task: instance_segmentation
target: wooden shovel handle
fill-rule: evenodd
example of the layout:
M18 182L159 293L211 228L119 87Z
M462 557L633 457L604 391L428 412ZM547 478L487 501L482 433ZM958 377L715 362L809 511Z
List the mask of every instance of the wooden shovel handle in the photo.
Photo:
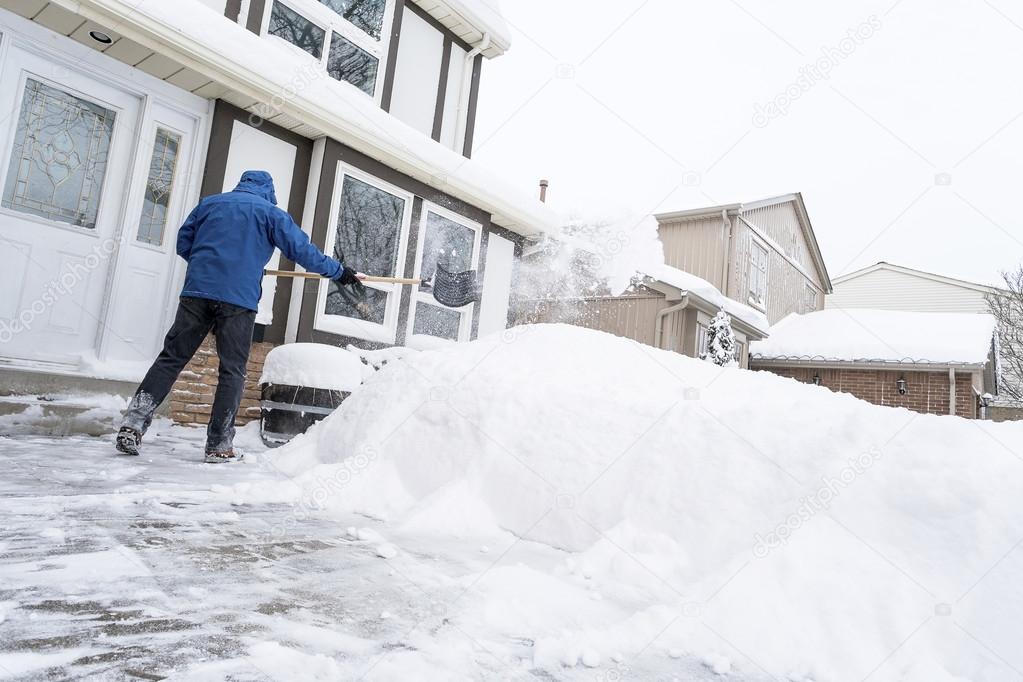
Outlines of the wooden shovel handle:
M418 279L389 277L379 276L372 276L366 275L362 281L385 283L393 283L407 285L413 285L420 284L422 280ZM322 277L319 273L274 270L264 270L264 276L270 276L304 278L320 278Z

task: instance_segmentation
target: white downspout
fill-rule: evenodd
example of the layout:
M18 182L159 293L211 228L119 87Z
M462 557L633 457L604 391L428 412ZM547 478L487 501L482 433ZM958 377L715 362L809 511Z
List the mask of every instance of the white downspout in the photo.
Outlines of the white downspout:
M682 296L681 302L666 308L658 312L655 323L655 334L654 341L657 348L667 349L662 346L663 321L666 316L674 312L684 309L688 306L688 292ZM682 353L682 349L680 347L677 352Z
M472 63L476 57L490 47L492 34L488 31L483 34L483 38L479 45L467 53L463 64L462 83L456 115L457 124L455 137L456 151L461 154L464 148L468 122L468 108L471 85L471 80L473 71Z

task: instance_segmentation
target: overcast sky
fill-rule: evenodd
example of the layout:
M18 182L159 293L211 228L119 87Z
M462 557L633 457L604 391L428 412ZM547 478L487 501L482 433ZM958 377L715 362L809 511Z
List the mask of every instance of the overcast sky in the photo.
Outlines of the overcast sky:
M1023 3L1011 0L900 0L844 2L812 0L624 0L596 3L591 0L503 0L502 9L515 37L511 51L485 66L474 156L502 169L513 181L532 188L542 176L551 179L549 202L558 210L639 214L745 201L796 191L802 192L832 278L880 260L994 284L1000 271L1023 263L1023 219L1017 207L1023 188Z

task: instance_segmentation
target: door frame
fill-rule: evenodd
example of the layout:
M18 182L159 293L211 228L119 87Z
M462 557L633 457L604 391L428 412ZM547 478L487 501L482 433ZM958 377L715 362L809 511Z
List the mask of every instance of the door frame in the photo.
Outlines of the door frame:
M8 65L12 48L18 48L48 62L58 69L99 81L139 99L139 112L136 120L129 123L133 137L129 142L131 153L126 176L132 182L117 206L118 222L113 238L116 244L104 282L103 306L97 311L100 321L93 347L99 361L105 359L109 344L106 326L112 292L121 259L122 245L131 238L132 210L141 209L145 181L138 176L139 169L149 165L144 153L149 147L144 136L152 128L153 102L158 101L162 105L194 120L194 132L189 151L191 162L182 172L186 182L182 188L184 205L193 205L198 201L205 162L214 102L193 94L59 34L0 7L0 70ZM174 259L167 267L168 295L159 303L161 310L158 322L165 329L173 311L179 283L183 280L185 264L178 259L175 251L171 249L168 258Z

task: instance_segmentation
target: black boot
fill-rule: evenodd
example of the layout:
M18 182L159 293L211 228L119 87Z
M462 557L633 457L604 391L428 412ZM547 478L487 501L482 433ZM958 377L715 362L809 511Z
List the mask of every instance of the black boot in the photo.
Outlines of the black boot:
M116 438L116 449L123 454L135 456L139 455L139 447L141 443L142 437L141 433L129 427L121 427Z

